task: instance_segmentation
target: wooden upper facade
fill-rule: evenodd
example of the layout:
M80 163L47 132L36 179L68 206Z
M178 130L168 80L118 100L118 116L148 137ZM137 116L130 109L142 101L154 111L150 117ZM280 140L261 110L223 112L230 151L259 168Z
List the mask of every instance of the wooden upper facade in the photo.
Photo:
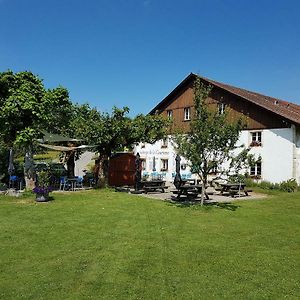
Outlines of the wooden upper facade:
M174 128L179 128L185 131L189 129L190 120L193 116L194 104L194 82L197 76L206 84L210 84L213 88L209 96L206 101L209 106L213 109L223 110L225 107L228 111L228 117L232 120L238 120L241 116L248 126L246 128L250 130L278 128L286 128L294 124L298 127L300 126L300 106L295 104L266 96L231 86L202 77L191 73L164 99L149 113L152 114L156 113L168 116L172 115L173 123Z

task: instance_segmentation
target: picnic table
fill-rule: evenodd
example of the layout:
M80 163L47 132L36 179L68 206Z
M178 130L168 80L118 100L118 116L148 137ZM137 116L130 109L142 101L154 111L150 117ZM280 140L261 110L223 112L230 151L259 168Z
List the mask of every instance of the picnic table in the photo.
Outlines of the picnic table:
M182 196L190 197L195 198L200 194L201 196L202 190L202 185L193 185L183 184L176 188L178 189L172 192L175 194L177 194L177 199L178 199ZM209 200L209 197L205 190L204 189L204 193L206 200Z
M161 180L152 180L150 181L141 181L141 187L144 191L145 193L152 192L159 190L161 190L162 193L164 193L166 188L168 188L165 185L165 181Z
M225 192L227 192L233 197L238 194L239 196L242 191L247 197L249 195L246 189L245 190L246 184L242 183L221 183L221 190L220 192L222 196Z

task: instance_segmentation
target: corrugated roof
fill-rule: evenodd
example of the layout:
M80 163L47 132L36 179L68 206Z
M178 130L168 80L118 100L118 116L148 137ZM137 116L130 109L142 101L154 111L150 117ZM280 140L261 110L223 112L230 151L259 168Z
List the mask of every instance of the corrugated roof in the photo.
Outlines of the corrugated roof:
M155 107L149 114L152 114L171 99L173 95L188 83L189 83L197 77L211 84L229 92L272 112L283 117L288 120L296 124L300 124L300 105L279 99L271 97L254 92L219 82L192 73L184 79L176 88Z

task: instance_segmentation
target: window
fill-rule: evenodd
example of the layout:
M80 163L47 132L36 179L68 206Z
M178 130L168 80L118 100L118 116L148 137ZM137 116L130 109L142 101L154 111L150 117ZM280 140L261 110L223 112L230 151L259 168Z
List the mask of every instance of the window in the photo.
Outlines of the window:
M225 103L219 103L218 106L218 113L221 114L219 115L224 114L225 110Z
M184 119L185 121L190 120L190 116L191 108L190 107L186 107L185 109L184 107Z
M262 144L262 133L260 132L251 132L251 141L250 146L261 146Z
M167 171L168 169L168 159L161 159L161 171Z
M167 115L168 119L172 119L173 117L173 111L171 110L167 110Z
M162 141L161 149L162 148L167 148L168 146L168 138L164 138Z
M257 162L255 165L251 166L250 171L250 176L253 177L261 177L261 162Z
M141 159L141 164L142 170L146 170L146 159Z
M184 163L182 164L181 165L181 170L186 170L187 166L188 165Z

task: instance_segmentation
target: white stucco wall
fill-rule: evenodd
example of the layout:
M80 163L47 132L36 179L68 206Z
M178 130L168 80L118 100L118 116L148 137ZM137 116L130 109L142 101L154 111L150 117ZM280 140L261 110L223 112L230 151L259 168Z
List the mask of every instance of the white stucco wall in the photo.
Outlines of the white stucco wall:
M258 157L260 155L262 159L262 180L271 181L269 182L278 183L282 181L287 180L293 177L293 151L294 147L293 138L293 132L292 128L284 128L280 129L271 129L261 130L262 134L262 146L256 147L252 147L250 153L254 154ZM248 146L251 141L251 131L243 131L240 140L244 142Z
M295 177L298 182L300 182L299 174L300 156L300 150L294 142L295 138L295 128L291 128L256 130L262 132L262 146L252 147L250 153L254 154L258 157L260 155L262 159L262 174L261 179L276 183ZM150 176L159 174L164 176L165 180L172 182L175 174L175 160L176 154L171 141L172 139L170 135L168 138L168 148L162 148L162 141L158 141L153 144L146 144L143 148L141 143L135 147L135 153L140 153L142 159L146 159L146 169L142 173ZM237 145L245 145L247 148L251 142L251 131L247 130L242 131L242 132ZM185 170L181 170L181 174L183 178L196 178L190 171L189 166ZM161 159L168 159L168 172L161 171ZM152 171L153 163L153 157L155 157L156 165L156 171ZM186 163L185 159L182 158L181 163L182 164Z

